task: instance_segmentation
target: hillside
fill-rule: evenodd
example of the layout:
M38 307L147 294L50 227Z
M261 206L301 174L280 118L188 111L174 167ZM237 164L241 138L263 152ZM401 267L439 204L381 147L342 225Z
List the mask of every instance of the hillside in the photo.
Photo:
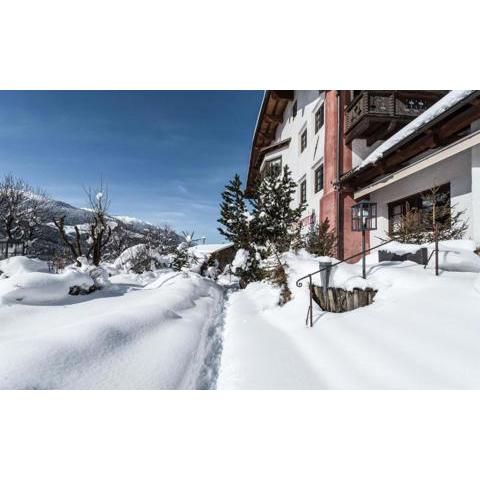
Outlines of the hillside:
M45 260L50 259L57 252L66 251L65 246L61 240L56 227L53 222L53 218L65 217L66 233L74 235L74 226L79 226L80 231L84 232L89 221L90 213L88 209L80 208L59 200L50 200L49 214L43 214L41 220L42 222L36 233L36 237L29 250L29 254ZM177 244L181 241L181 237L175 232L167 227L158 227L150 223L140 219L126 216L112 216L111 218L114 235L118 238L121 237L126 247L143 242L146 236L159 235L166 237L169 243ZM120 244L117 248L121 249Z

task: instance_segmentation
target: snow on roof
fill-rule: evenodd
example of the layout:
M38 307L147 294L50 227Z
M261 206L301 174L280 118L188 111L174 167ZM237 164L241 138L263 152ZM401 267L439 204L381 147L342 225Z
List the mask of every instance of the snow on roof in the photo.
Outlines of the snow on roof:
M195 253L202 254L211 254L215 252L219 251L232 246L234 244L232 243L228 243L224 244L204 244L198 245L191 247L191 251L192 249Z
M476 90L452 90L423 113L409 123L388 139L372 152L358 165L352 171L363 168L369 164L373 164L383 157L385 152L389 150L430 122L451 108L470 95Z

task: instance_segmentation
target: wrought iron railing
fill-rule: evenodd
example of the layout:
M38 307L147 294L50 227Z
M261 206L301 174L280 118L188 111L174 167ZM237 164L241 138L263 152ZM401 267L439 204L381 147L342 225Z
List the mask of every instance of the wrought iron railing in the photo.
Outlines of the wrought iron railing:
M339 261L319 269L296 280L296 286L300 289L303 285L302 281L308 278L309 282L309 307L307 312L306 321L306 326L313 327L313 290L312 277L317 274L343 263L360 256L364 253L361 251L351 256ZM392 242L394 240L389 240L380 244L365 250L365 253L368 253L387 244Z

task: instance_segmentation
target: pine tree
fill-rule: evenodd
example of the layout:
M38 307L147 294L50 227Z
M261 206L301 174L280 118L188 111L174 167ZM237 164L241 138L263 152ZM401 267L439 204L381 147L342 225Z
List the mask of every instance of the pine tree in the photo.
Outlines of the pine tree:
M219 227L218 230L226 239L234 243L235 248L246 248L250 245L250 240L248 220L249 214L246 206L244 193L242 189L242 183L237 173L225 188L222 197L223 200L220 206L220 217L217 221L225 227Z
M188 233L182 232L184 239L177 247L174 252L171 266L174 270L179 271L185 267L189 267L193 265L198 263L198 259L195 255L190 249L194 246L194 232Z
M260 281L264 279L268 276L267 272L264 267L260 254L257 250L256 246L252 245L247 249L238 249L237 254L244 258L242 264L237 266L234 265L233 272L240 280L239 283L241 288L245 288L250 283Z
M289 168L285 165L282 177L273 169L269 170L261 183L253 200L253 219L250 226L256 243L260 245L274 247L278 253L288 251L299 234L297 226L306 205L301 205L295 208L290 208L297 187L291 176Z
M306 250L310 253L319 256L327 256L332 257L336 255L337 239L335 231L331 229L329 219L327 218L313 228L311 232L307 235L306 244Z
M182 242L176 249L173 256L173 260L171 265L174 270L179 271L183 268L189 265L189 257L188 246L187 242Z

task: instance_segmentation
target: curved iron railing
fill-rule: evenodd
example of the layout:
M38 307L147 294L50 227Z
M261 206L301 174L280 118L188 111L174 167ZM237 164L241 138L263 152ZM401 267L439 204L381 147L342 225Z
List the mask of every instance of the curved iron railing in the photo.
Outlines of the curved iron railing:
M319 269L296 280L296 286L299 288L303 286L302 280L309 279L309 308L307 312L306 324L311 327L313 326L313 316L312 279L313 275L318 274L323 271L338 265L359 256L363 254L363 251L351 256L332 264ZM387 244L392 242L394 240L389 240L380 244L365 250L365 253L368 253Z

